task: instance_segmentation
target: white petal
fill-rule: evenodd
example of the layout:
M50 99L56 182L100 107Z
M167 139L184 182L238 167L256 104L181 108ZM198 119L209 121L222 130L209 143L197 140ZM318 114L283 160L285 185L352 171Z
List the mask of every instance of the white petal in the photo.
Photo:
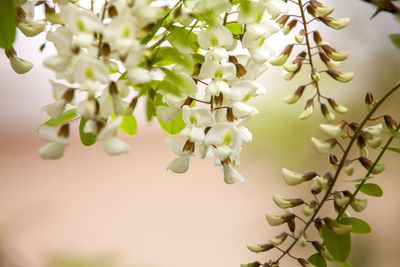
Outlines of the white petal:
M184 146L183 142L179 141L170 137L165 140L166 145L167 144L168 144L176 155L181 155L183 153L182 150L183 146Z
M178 108L162 106L157 106L156 109L157 116L163 121L166 122L170 122L174 120L179 114L180 113L180 109Z
M40 137L50 142L66 145L68 144L68 140L66 137L62 137L58 136L57 129L50 126L44 125L43 125L38 128L38 133Z
M244 183L244 179L243 176L238 173L234 168L229 165L224 165L223 168L222 176L224 180L227 184L232 184L238 181L241 183Z
M65 145L51 142L52 143L49 143L40 149L39 152L40 156L44 159L57 159L63 156L64 150Z
M130 146L124 142L119 139L115 138L116 137L112 137L103 140L103 144L104 148L108 154L113 155L118 155L122 153L126 153L130 151Z
M170 162L167 167L167 170L170 170L176 173L183 173L187 171L189 167L190 161L190 156L188 155L182 155L175 159Z

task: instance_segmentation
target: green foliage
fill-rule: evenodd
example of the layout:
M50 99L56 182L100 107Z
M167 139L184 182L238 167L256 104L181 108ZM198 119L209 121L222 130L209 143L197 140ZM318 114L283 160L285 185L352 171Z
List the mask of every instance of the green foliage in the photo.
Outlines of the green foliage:
M338 265L342 267L352 267L354 266L347 261L342 262L334 260L335 261L331 261Z
M192 81L188 79L184 76L178 73L177 73L165 68L161 68L162 70L165 74L165 79L162 81L157 85L157 89L159 89L163 90L168 93L172 93L178 95L182 93L189 95L194 92L194 89L192 85Z
M351 232L357 234L367 234L371 232L371 228L368 223L360 219L352 217L346 217L348 218L343 218L338 221L341 224L349 225L350 224L352 225L352 229Z
M319 253L317 253L310 256L307 261L308 261L317 267L327 267L327 264L325 258Z
M170 30L171 32L170 36L168 38L168 42L182 52L184 51L188 52L192 51L196 53L199 47L199 46L197 42L197 35L184 27L171 26Z
M80 119L79 130L80 139L83 145L88 146L90 146L96 143L98 134L88 133L84 132L84 129L85 125L89 119L84 117Z
M390 39L395 46L400 49L400 34L391 34L390 37Z
M152 119L156 114L155 104L153 100L149 97L147 97L146 106L146 119L150 122Z
M367 195L375 197L380 197L383 195L383 191L381 187L379 185L372 183L364 183L360 189L361 192ZM357 188L361 185L356 185L356 189Z
M193 66L191 59L185 55L176 50L175 48L171 47L161 47L153 51L155 52L154 53L153 64L155 66L166 66L176 64L182 65L184 67L189 70L192 70L192 66Z
M400 153L400 148L388 147L387 149L394 152L399 153Z
M75 108L64 111L58 118L54 119L50 119L43 124L43 125L47 125L53 127L59 126L60 125L77 117L76 110L76 108Z
M134 136L137 132L137 122L135 116L131 114L132 115L124 115L122 121L120 125L120 129L125 133L130 136Z
M14 5L14 1L12 0L1 0L0 3L0 47L6 49L12 48L11 47L15 40L16 28L16 9Z
M238 35L243 33L242 29L242 25L239 23L230 23L226 25L226 28L230 30L230 32L234 35Z
M333 231L326 225L324 225L320 232L321 235L323 239L327 249L331 254L334 258L340 262L345 262L349 256L350 255L351 247L351 237L350 233L343 235L339 235L337 234Z
M162 121L158 116L157 118L158 120L160 125L164 131L171 135L175 135L181 132L186 126L186 125L183 120L182 115L182 113L180 113L175 119L170 122L166 122Z

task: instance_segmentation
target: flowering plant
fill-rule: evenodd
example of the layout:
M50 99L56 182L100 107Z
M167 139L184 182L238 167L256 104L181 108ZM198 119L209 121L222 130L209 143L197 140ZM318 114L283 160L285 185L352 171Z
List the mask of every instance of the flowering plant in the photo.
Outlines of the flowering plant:
M145 99L147 121L156 119L166 132L179 138L167 138L166 142L177 156L166 167L177 174L188 171L191 157L197 154L202 158L215 157L215 166L220 166L223 180L228 184L245 181L236 169L239 165L243 142L251 142L252 136L245 123L260 112L250 102L251 98L264 94L267 89L256 79L267 70L269 64L283 68L283 79L291 80L306 67L310 78L283 100L289 104L298 103L306 90L314 90L312 97L306 100L304 109L298 118L302 120L310 118L316 104L327 121L319 126L328 139L310 138L317 152L327 154L331 170L321 174L311 170L300 173L283 168L282 175L287 185L294 186L311 181L312 201L273 194L273 202L285 211L280 215L267 213L266 220L272 226L287 224L289 229L264 243L248 246L249 250L257 253L275 249L283 252L277 259L246 264L241 266L277 266L286 254L305 267L324 267L327 260L342 266L352 266L347 260L350 252L351 234L370 233L370 226L365 222L346 213L349 206L356 212L362 212L367 206L367 199L356 198L359 192L372 196L382 196L382 189L376 184L367 182L372 174L377 175L386 168L379 160L387 149L399 152L398 148L390 147L392 140L399 137L399 124L389 115L375 116L376 111L400 86L396 85L378 101L369 92L364 99L369 112L361 122L342 120L336 121L336 116L347 112L347 108L320 91L322 78L326 75L341 83L352 81L354 73L338 70L341 61L346 60L350 53L335 48L325 40L320 32L312 29L313 23L322 23L333 30L339 30L349 25L350 19L330 17L335 7L325 5L317 0L189 0L170 3L147 0L93 0L82 3L75 0L5 0L0 3L0 44L16 73L23 74L33 67L32 63L19 57L13 46L16 28L29 38L46 31L46 42L41 49L51 42L57 53L44 59L43 64L56 73L51 83L54 101L42 109L51 117L38 128L37 133L49 143L38 152L43 159L60 159L69 141L70 123L79 119L79 134L83 145L90 146L101 140L107 154L114 155L129 152L130 146L116 137L119 130L131 136L136 134L137 123L134 113L139 99ZM335 185L343 171L348 175L353 175L355 161L368 170L364 178L352 180L358 183L355 190L336 190ZM277 56L269 45L269 37L279 32L294 35L295 42L287 44ZM290 251L296 244L305 247L310 242L317 252L306 259L293 256ZM367 1L378 6L376 14L383 11L399 15L399 7L392 1ZM321 209L327 201L332 201L336 217L321 216ZM315 229L319 234L321 239L309 240L306 232ZM382 149L375 160L370 159L368 149ZM309 219L304 219L293 210L299 206ZM356 143L359 154L352 159L349 155ZM288 236L293 240L286 249L280 248ZM399 46L399 34L391 37L394 43ZM386 143L381 147L383 133L388 135ZM296 227L296 221L304 222L304 227Z

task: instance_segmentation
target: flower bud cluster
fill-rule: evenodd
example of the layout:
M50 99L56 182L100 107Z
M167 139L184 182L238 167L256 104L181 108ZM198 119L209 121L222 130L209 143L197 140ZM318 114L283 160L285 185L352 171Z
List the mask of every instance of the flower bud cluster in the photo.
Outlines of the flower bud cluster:
M294 35L295 43L289 44L284 48L280 54L268 60L272 65L279 66L283 66L284 70L283 75L286 80L292 80L300 71L303 65L310 65L310 82L300 86L292 93L283 99L288 104L295 104L302 96L307 87L312 87L316 89L316 93L307 101L303 112L299 115L299 119L307 119L314 113L314 103L317 99L321 112L327 121L331 121L335 120L335 113L342 114L347 112L347 108L341 105L331 98L326 97L321 94L319 82L321 74L325 73L337 81L344 83L349 82L355 75L351 72L342 72L337 70L341 61L345 60L350 54L337 50L330 46L328 42L324 41L321 35L318 31L311 31L309 28L311 22L319 21L334 29L341 29L345 27L349 24L349 18L336 19L329 16L335 9L333 6L327 6L316 0L304 2L298 0L299 15L286 14L279 17L276 21L285 35L295 31L298 26L300 27L299 31ZM317 69L315 56L319 57L321 61L327 68L323 70ZM296 55L293 59L289 59L294 52L294 47L304 47L305 49ZM315 44L312 47L312 38Z

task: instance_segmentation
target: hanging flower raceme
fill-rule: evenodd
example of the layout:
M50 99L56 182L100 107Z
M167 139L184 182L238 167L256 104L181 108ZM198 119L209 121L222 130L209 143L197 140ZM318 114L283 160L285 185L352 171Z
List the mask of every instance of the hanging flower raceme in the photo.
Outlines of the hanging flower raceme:
M42 109L51 117L39 130L39 135L51 143L40 151L42 158L51 159L61 157L67 144L65 128L76 121L80 121L79 132L83 144L89 146L100 140L108 154L114 155L129 152L129 146L115 136L119 128L128 135L135 135L137 123L133 113L140 98L145 98L146 116L149 121L156 116L164 130L171 134L177 134L181 140L167 141L177 156L168 166L169 170L179 173L187 172L191 156L198 154L202 158L215 156L215 165L222 166L222 177L226 183L243 182L243 177L235 170L239 165L243 141L248 142L252 140L252 134L246 127L246 122L259 112L249 101L254 97L265 93L266 89L255 81L267 68L267 61L272 54L269 48L267 39L279 30L279 24L273 21L277 16L287 11L287 4L280 0L255 0L232 3L228 0L212 0L178 1L172 8L151 0L109 0L100 5L81 5L76 1L61 0L52 2L27 0L18 9L18 27L28 37L47 30L45 45L50 42L55 48L56 53L45 58L43 65L55 72L55 78L52 82L54 101ZM14 50L9 49L7 55L14 70L19 73L26 73L33 65L19 58ZM35 18L35 9L43 9L44 18ZM61 124L59 132L54 129Z

